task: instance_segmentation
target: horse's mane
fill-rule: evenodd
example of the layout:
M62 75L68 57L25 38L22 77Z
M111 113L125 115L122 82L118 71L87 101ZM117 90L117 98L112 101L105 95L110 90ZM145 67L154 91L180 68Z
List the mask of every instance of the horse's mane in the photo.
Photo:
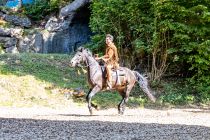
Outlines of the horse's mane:
M81 52L86 51L88 55L92 57L92 51L91 53L90 49L80 46L77 50L78 53L78 51Z

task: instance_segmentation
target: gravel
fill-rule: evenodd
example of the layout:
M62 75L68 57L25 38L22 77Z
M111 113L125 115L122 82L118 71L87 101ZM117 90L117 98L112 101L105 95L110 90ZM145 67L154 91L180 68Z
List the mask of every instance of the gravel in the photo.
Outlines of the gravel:
M0 140L44 140L52 139L59 140L109 140L210 140L210 110L206 109L174 109L160 110L140 108L136 109L131 109L127 108L124 116L118 116L116 108L103 110L95 111L93 116L90 116L87 107L79 107L75 106L55 109L46 108L37 106L37 107L28 108L0 107Z

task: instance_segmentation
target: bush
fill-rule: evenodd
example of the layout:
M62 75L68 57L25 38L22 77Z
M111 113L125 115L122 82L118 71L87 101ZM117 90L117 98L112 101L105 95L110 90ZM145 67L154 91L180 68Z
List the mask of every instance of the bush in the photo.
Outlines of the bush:
M187 77L191 79L189 84L192 84L195 89L195 94L200 97L202 101L209 100L210 89L209 91L210 79L208 78L210 75L210 56L209 58L210 50L209 48L210 44L210 32L209 28L210 22L210 3L206 1L195 0L187 1L178 0L174 1L168 0L161 1L155 0L130 0L129 2L124 0L111 0L107 1L103 0L95 0L91 6L92 12L90 22L90 27L95 34L93 38L94 43L93 48L97 53L102 51L104 47L104 37L106 33L111 33L116 37L115 41L120 53L121 65L131 68L133 68L140 65L141 69L145 68L145 69L149 74L150 80L159 82L166 75ZM182 98L187 100L192 97L186 98L182 95L181 96L177 93L177 98ZM173 100L174 97L168 97Z
M163 92L160 97L159 100L162 104L169 103L175 105L183 105L196 103L198 101L195 95L196 92L192 85L186 79L186 81L184 80L176 79L176 81L170 82L163 82L162 84L163 88Z
M23 10L25 14L33 20L39 20L44 19L46 15L48 15L52 13L57 13L59 12L59 8L60 8L70 2L72 1L66 0L35 0L34 4L26 5L23 6Z

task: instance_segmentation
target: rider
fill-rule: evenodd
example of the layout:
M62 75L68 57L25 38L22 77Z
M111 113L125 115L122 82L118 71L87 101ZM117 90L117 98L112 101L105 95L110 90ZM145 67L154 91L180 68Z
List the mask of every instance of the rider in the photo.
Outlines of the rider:
M107 77L106 81L109 89L113 88L112 87L112 73L111 69L114 68L114 69L118 69L119 65L118 60L119 62L119 59L117 49L114 43L113 44L113 39L114 39L112 35L108 34L106 36L106 48L105 55L101 57L96 57L97 60L102 59L105 63L107 65L105 65L107 73Z

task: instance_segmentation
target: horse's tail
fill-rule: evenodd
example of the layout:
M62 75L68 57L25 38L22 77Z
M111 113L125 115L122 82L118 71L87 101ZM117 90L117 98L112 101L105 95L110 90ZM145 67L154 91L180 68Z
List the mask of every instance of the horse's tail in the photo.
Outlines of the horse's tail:
M141 74L136 71L133 71L136 77L136 81L138 82L140 87L146 94L151 101L154 102L156 101L156 99L149 89L148 86L148 82L146 78L141 75Z

